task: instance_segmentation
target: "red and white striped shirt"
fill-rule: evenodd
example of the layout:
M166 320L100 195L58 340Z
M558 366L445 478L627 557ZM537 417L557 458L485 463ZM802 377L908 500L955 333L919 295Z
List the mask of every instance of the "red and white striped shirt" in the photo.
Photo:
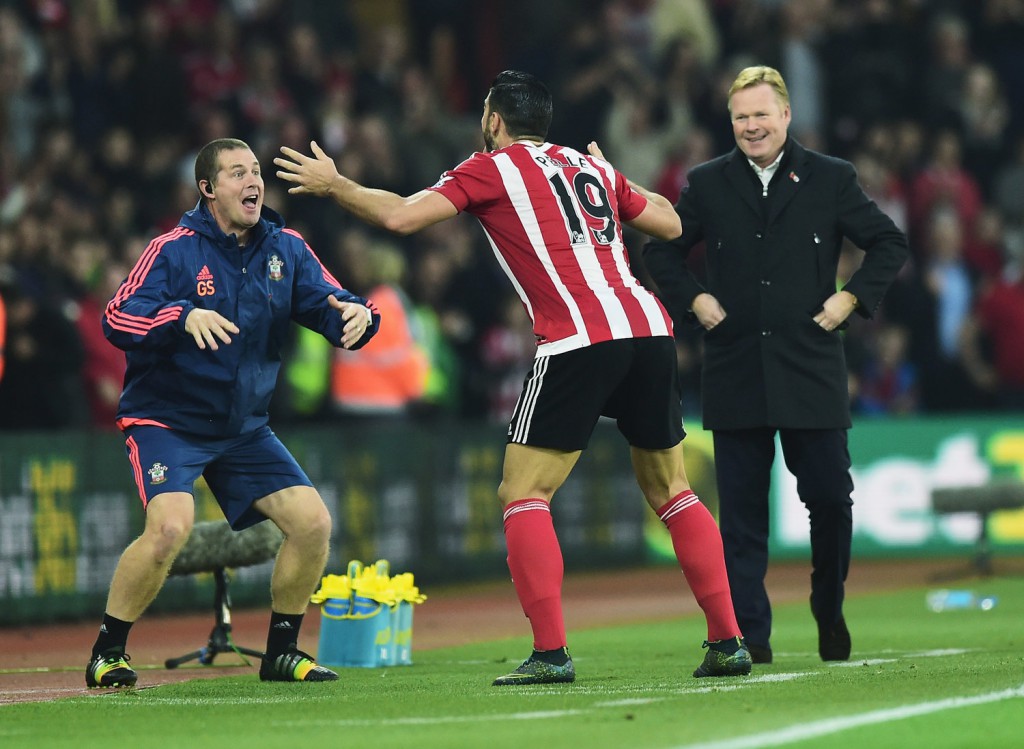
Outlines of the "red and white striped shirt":
M662 305L632 274L622 236L622 222L636 218L646 206L648 200L630 188L626 179L605 161L563 146L518 142L493 153L477 153L447 173L431 188L449 199L460 213L465 211L477 217L496 256L531 317L538 344L538 356L561 353L609 340L671 335L671 320Z

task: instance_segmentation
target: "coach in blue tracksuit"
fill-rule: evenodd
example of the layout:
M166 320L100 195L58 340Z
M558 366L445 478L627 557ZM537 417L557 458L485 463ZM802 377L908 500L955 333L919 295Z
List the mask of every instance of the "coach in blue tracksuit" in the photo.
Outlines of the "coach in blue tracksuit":
M264 183L258 161L248 145L237 139L216 139L197 154L194 179L202 197L173 230L151 241L105 310L102 323L107 339L126 352L128 365L117 419L146 515L145 531L124 552L113 575L104 618L85 676L88 687L132 686L137 678L125 650L129 629L159 592L175 557L188 539L194 520L193 484L202 474L233 528L239 530L270 518L285 534L271 581L272 615L260 679L275 681L327 681L338 677L297 649L298 628L327 561L331 520L324 503L301 468L268 426L268 410L280 366L280 352L292 320L325 336L334 346L359 349L377 332L380 317L371 303L343 289L296 231L285 228L282 218L264 205Z
M694 319L705 329L702 385L703 427L713 432L721 527L732 598L741 630L755 663L771 662L772 613L764 582L768 564L769 492L777 434L786 466L796 478L799 497L809 511L812 565L810 606L818 628L818 649L822 660L848 660L852 642L842 609L851 551L853 486L847 432L851 426L846 363L840 333L852 313L871 318L908 255L907 238L861 189L851 163L806 149L787 135L791 115L787 88L778 70L758 65L742 70L730 88L729 107L737 148L693 169L676 207L682 222L682 236L670 242L651 242L644 249L644 262L674 320ZM837 292L838 263L844 238L865 251L861 265ZM692 247L705 241L707 274L702 284L685 265Z

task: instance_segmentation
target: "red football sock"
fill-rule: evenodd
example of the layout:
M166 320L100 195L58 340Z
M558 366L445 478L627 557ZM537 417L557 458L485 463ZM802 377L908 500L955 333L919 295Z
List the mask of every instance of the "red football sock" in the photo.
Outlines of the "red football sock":
M686 490L666 503L657 513L669 531L677 559L688 583L707 620L709 642L741 636L732 604L720 532L714 518L691 490Z
M562 610L561 591L564 567L559 544L553 527L550 508L547 502L539 499L521 499L507 505L503 516L508 555L507 561L518 597L524 612L530 621L534 638L534 648L540 651L557 649L566 646L566 636Z

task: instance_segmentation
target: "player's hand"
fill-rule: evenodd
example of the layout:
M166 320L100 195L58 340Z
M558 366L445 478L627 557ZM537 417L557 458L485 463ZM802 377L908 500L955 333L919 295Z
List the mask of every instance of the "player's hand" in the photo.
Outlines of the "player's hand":
M340 175L333 160L327 155L315 141L310 141L312 156L308 156L286 146L282 146L279 151L289 158L276 157L273 162L282 169L275 173L281 179L294 185L288 189L288 194L309 194L317 196L325 196L329 194L332 185L339 179Z
M205 350L208 345L210 349L215 351L219 349L218 339L225 344L230 344L232 340L229 334L237 334L241 331L235 324L215 311L196 307L187 315L185 322L185 332L192 336L200 349Z
M587 150L589 154L597 158L607 161L596 141L591 141L587 146Z
M328 304L338 311L344 323L341 345L348 350L361 339L372 323L372 315L369 309L362 304L341 301L333 296L328 296Z

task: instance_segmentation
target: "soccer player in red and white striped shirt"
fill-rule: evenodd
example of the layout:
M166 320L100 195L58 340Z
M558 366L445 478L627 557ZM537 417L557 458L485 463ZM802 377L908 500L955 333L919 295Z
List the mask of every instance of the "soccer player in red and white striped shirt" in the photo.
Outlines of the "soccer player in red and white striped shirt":
M544 141L552 116L551 95L541 81L526 73L507 70L496 77L485 100L481 124L486 148L444 174L436 184L409 197L361 185L339 174L334 162L314 141L311 157L284 146L275 162L291 193L325 196L368 223L403 235L466 212L478 218L494 254L530 314L538 344L537 355L511 420L500 488L509 566L517 594L533 630L534 652L518 669L495 680L494 685L572 682L576 672L568 653L561 598L563 562L550 514L551 498L571 472L601 415L613 418L630 445L636 479L649 504L668 527L680 566L708 622L707 652L694 677L749 674L752 664L734 615L718 526L689 487L683 464L683 433L671 320L660 303L631 273L623 238L624 223L658 239L680 236L680 220L670 201L630 182L607 162L594 142L585 153Z

